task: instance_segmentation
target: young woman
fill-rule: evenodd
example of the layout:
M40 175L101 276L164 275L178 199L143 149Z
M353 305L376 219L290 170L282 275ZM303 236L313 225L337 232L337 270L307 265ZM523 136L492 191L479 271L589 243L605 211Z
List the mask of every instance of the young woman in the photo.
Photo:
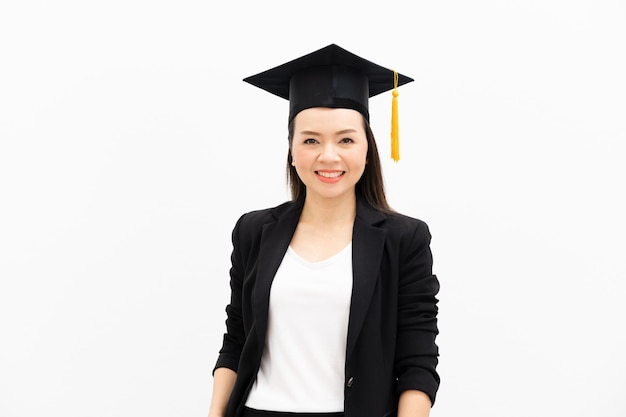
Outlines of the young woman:
M438 389L437 307L438 279L433 275L429 228L423 221L394 212L386 201L378 151L369 123L368 98L413 80L389 70L333 45L329 46L244 80L290 101L287 173L293 199L276 207L247 213L240 217L232 232L231 300L227 307L226 333L216 365L209 417L381 417L385 416L412 417L428 416Z

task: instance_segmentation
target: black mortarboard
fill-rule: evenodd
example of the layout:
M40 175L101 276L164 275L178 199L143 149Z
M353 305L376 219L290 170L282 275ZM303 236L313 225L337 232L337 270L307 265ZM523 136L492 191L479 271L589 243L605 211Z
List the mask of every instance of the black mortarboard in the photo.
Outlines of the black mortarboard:
M413 81L413 79L360 57L332 43L323 48L273 68L244 79L244 81L285 99L289 100L289 122L293 119L297 113L305 109L315 107L348 108L360 111L369 121L368 98L393 89L392 132L392 158L397 161L399 156L397 139L398 135L397 120L397 92L396 87Z

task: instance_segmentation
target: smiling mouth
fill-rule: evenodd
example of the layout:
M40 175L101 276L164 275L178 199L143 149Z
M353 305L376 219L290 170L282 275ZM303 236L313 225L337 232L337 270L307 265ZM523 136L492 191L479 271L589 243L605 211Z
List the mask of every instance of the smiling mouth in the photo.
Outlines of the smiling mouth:
M329 179L337 178L345 174L345 171L334 171L330 172L324 171L315 171L317 175L321 176L325 178L331 178Z

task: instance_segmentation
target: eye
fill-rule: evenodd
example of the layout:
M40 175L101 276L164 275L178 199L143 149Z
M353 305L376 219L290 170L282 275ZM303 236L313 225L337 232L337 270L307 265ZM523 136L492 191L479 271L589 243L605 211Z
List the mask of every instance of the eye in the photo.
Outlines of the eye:
M354 140L350 138L342 138L340 141L340 143L346 144L349 143L354 143Z
M316 139L312 138L308 138L303 141L304 144L315 144L317 142Z

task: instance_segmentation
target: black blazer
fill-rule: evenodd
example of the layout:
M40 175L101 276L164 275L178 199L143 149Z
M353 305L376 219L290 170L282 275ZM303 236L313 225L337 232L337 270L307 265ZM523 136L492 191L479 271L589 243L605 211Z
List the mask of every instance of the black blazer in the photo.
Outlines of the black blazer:
M437 297L439 283L432 271L432 257L429 245L431 236L425 222L399 214L383 214L366 203L361 197L357 197L357 210L352 239L353 285L348 328L345 373L344 406L345 417L381 417L395 413L399 394L406 389L420 390L428 394L433 404L439 384L439 376L437 372L438 350L435 340L437 333ZM240 217L232 233L233 251L231 257L231 300L227 307L226 332L215 368L226 367L237 372L237 377L226 411L226 417L238 417L259 369L266 333L271 283L287 249L299 220L303 205L301 201L285 203L274 208L250 212Z

